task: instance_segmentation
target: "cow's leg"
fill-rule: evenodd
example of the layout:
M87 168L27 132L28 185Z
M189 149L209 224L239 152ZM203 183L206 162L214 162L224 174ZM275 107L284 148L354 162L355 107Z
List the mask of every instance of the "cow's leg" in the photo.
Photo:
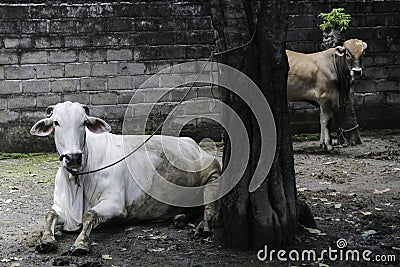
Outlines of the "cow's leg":
M121 203L117 200L113 199L106 200L108 201L103 201L94 207L83 215L82 224L82 229L80 233L72 246L70 250L71 254L76 255L87 254L90 248L89 241L89 237L92 229L96 227L100 224L105 222L113 218L124 218L128 215L125 209L121 209L117 203Z
M333 150L331 143L330 133L328 128L328 124L331 119L333 115L333 113L330 102L326 102L320 105L320 119L321 133L321 137L320 141L323 148L329 151Z
M38 241L36 246L36 250L41 253L45 253L56 250L57 248L57 243L54 236L55 228L56 224L60 217L58 216L54 210L49 210L51 211L48 211L45 218L46 220L46 225L42 236Z
M203 219L196 228L195 232L195 236L207 237L211 235L211 230L212 220L214 219L215 213L215 202L211 201L217 193L218 191L218 185L219 184L214 181L219 178L220 174L219 172L216 172L211 175L209 180L208 180L206 189L204 191L204 199L205 203L209 203L204 206L204 210Z
M94 210L90 210L84 214L82 221L82 229L74 244L73 245L70 250L73 255L87 254L89 251L89 236L93 228L97 226L101 221L100 216Z

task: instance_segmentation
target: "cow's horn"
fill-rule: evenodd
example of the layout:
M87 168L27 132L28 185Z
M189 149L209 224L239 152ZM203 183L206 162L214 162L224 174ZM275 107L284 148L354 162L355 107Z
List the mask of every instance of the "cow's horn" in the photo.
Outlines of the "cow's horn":
M339 56L344 56L344 54L346 50L347 49L342 46L338 46L336 47L335 48L335 54Z
M85 111L86 115L90 116L89 115L89 107L85 105L82 105Z
M47 117L51 117L53 113L54 107L55 106L50 106L46 109L46 113Z

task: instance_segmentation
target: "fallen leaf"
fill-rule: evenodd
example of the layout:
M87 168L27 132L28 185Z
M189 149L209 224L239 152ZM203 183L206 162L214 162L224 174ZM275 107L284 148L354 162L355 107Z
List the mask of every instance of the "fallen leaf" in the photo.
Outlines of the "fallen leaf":
M12 199L8 199L3 202L6 204L8 204L13 202L13 200Z
M163 240L167 239L167 235L159 236L160 235L156 236L150 236L149 238L152 240Z
M390 191L392 189L388 188L384 188L386 189L380 190L375 189L373 193L374 194L382 194Z
M310 228L303 226L303 228L307 230L309 233L314 234L319 234L322 232L319 230L314 228Z
M150 252L161 252L165 250L164 248L156 248L152 249L146 249Z
M110 260L113 258L109 255L105 254L106 255L102 255L102 259L106 260Z
M365 211L367 212L361 211L359 212L365 216L368 216L372 214L371 212Z
M382 211L384 209L375 207L375 210L380 211Z
M298 188L297 191L299 192L303 192L309 189L306 188L304 187L301 188Z
M330 165L338 163L335 161L332 161L328 162L322 163L322 165Z
M336 209L340 209L342 206L342 204L338 203L339 204L335 204L334 206Z
M398 247L392 247L393 250L400 251L400 248Z
M368 231L364 231L361 235L363 237L365 237L376 234L378 232L374 230L366 230Z

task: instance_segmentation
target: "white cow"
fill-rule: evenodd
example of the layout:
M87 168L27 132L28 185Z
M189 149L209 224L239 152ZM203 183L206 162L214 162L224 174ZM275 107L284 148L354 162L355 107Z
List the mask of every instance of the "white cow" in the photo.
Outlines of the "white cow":
M133 177L146 180L150 188L154 179L158 179L160 174L168 181L178 185L192 187L206 184L211 185L202 197L206 198L209 194L215 194L218 187L214 181L220 176L221 168L219 162L203 151L199 147L192 139L167 136L155 136L145 145L127 159L110 168L94 173L76 176L72 174L98 169L124 157L124 149L132 151L144 141L143 136L123 136L107 133L112 129L105 121L88 115L87 107L78 103L64 102L48 108L48 117L37 122L31 129L31 134L41 136L48 136L54 129L54 137L61 164L55 179L54 202L52 209L46 214L46 226L42 236L36 247L39 252L47 252L56 249L57 245L54 234L56 224L62 224L64 230L71 231L82 230L71 248L73 254L89 253L89 236L92 229L100 224L116 220L121 221L128 220L139 221L171 218L183 209L159 202L144 192ZM205 205L204 217L200 228L205 232L209 232L209 224L214 214L213 203ZM182 170L171 163L171 156L173 161L186 162L199 165L197 171L188 171ZM192 169L192 165L187 168Z

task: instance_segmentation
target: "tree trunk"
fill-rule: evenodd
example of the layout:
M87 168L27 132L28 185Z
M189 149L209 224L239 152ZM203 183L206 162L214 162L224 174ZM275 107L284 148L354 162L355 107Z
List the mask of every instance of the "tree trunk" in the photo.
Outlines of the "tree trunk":
M212 0L211 5L214 29L219 38L218 47L223 50L245 44L251 37L256 26L256 39L247 47L222 55L220 61L238 69L246 74L257 84L268 101L274 116L276 126L277 142L276 153L270 172L259 188L252 193L248 191L250 180L257 165L261 146L260 130L256 121L249 108L240 98L226 90L222 92L223 101L235 110L245 125L250 143L250 158L245 172L242 178L233 190L219 201L215 227L215 238L217 242L227 247L246 249L257 249L267 245L274 248L285 247L294 237L298 223L298 213L292 144L289 123L289 116L286 93L288 67L288 63L285 51L288 0L261 0L258 7L252 0ZM224 135L224 145L223 166L226 167L229 160L230 152L241 153L241 147L231 147L228 135ZM255 16L258 20L257 26L253 22ZM230 118L224 118L229 122Z
M352 90L350 90L349 96L346 101L344 107L342 107L334 113L334 119L339 128L337 132L339 144L350 145L354 145L362 143L360 136L359 129L352 99ZM345 40L343 32L341 32L337 29L333 29L329 32L323 32L323 41L321 45L322 50L335 47L343 44Z

